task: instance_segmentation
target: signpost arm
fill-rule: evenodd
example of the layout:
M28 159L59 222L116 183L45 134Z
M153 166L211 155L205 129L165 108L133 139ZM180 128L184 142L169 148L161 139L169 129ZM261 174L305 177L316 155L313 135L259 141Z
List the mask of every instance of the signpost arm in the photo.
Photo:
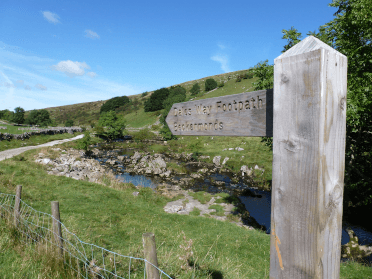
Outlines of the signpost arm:
M342 208L344 184L346 121L347 58L315 37L309 36L274 60L274 113L273 136L273 176L271 223L270 278L298 279L303 278L339 278L340 268L342 221Z

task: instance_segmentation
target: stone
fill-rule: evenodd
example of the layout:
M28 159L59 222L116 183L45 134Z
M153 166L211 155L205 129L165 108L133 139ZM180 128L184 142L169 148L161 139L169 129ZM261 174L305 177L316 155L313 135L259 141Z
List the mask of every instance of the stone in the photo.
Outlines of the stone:
M252 173L252 169L248 168L248 166L244 165L243 165L240 170L242 172L242 176L244 176L246 174L248 176L250 176Z
M213 158L213 162L216 166L220 166L220 164L221 156L216 156Z
M245 149L238 147L234 149L238 151L243 151Z
M222 163L222 165L226 165L225 164L229 159L229 157L225 157Z
M138 160L142 157L140 153L136 151L135 152L135 153L131 158L133 165L135 162L136 164Z
M183 208L183 206L181 205L167 205L164 207L164 211L168 213L176 213L182 210Z
M132 193L134 196L138 196L139 192L134 192Z
M51 162L51 159L47 158L43 159L42 159L41 163L42 161L42 164L46 164L45 165Z

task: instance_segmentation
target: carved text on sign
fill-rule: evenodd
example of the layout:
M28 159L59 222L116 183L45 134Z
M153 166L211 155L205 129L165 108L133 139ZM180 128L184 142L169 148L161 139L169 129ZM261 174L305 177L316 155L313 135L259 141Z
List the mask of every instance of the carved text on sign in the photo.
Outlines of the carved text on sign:
M272 116L272 90L262 90L260 91L250 92L213 98L174 104L171 109L167 117L166 121L172 133L178 135L221 135L222 132L226 135L269 136L271 136ZM268 116L269 128L266 130L267 118Z

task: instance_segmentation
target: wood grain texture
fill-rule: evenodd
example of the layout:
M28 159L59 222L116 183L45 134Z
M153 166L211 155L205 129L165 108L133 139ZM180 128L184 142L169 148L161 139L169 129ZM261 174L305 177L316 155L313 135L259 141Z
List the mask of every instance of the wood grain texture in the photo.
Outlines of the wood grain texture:
M173 135L225 136L273 136L273 89L263 90L207 99L174 104L171 109L166 119L167 123Z
M347 58L335 50L320 46L311 51L289 56L284 55L275 59L274 72L274 117L273 140L273 175L271 222L270 278L296 279L303 278L339 278L340 268L342 221L342 209L344 181L346 123ZM303 49L314 49L314 45L309 47L299 45ZM316 39L315 43L324 44ZM300 53L294 49L291 53Z

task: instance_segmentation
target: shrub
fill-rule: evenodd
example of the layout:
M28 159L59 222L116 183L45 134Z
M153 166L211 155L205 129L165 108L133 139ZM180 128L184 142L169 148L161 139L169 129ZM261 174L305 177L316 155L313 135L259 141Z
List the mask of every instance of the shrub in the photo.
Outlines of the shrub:
M217 86L217 82L212 78L208 79L205 82L205 91L209 91L215 89Z
M241 80L242 80L240 76L238 76L236 80L236 82L241 82Z
M126 96L121 96L123 97L115 97L108 100L101 106L100 110L100 114L104 113L105 112L112 111L119 107L123 106L128 103L130 103L130 99Z
M222 81L218 84L218 88L219 86L220 88L224 86L225 82L224 84L224 81Z
M195 83L191 89L191 91L190 89L191 95L197 95L200 91L200 85L197 83Z
M89 146L92 142L91 141L90 133L89 131L85 131L84 136L78 143L77 145L79 149L83 149L84 150L86 155L88 155L90 153Z
M74 124L73 120L67 120L65 123L65 127L70 127L74 125Z
M50 116L48 111L44 109L40 110L34 110L30 112L26 120L26 123L32 125L47 126L52 123Z
M170 90L166 88L162 88L155 91L154 92L145 102L144 105L144 111L147 112L156 111L160 110L164 108L164 101L166 100L170 93Z
M244 74L243 78L245 79L249 79L253 78L254 74L250 72L248 72Z
M148 95L148 94L147 90L146 92L143 92L141 96L144 97Z
M121 137L122 137L123 133L123 131L125 128L125 123L123 119L118 117L114 111L108 111L110 112L102 113L102 114L99 119L99 124L100 128L96 126L96 130L97 134L104 136L111 140ZM105 127L104 129L101 127Z

